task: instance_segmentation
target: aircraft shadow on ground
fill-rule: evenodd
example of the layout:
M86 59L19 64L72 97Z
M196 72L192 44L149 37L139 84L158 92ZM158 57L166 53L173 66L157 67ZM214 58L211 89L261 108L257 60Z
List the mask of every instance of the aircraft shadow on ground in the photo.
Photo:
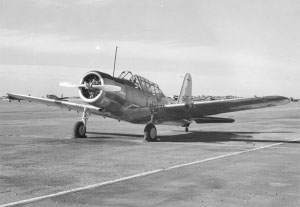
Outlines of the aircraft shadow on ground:
M267 139L254 139L253 136L255 134L288 134L294 132L252 132L240 131L242 132L236 131L232 132L224 131L189 131L191 132L174 135L158 135L158 142L205 142L209 143L210 142L227 142L232 141L241 142L259 142L276 143L281 142L285 143L289 143L291 141L277 139L273 140ZM113 136L119 136L123 139L130 138L134 138L143 139L143 135L120 133L106 133L90 132L87 132L87 134L99 135L94 137L89 138L97 138L101 139L114 138ZM292 143L300 143L298 140Z
M87 132L87 134L99 135L101 136L91 137L94 138L113 138L108 136L117 136L128 137L143 138L143 135L136 134L132 134L118 133L108 133L92 132Z

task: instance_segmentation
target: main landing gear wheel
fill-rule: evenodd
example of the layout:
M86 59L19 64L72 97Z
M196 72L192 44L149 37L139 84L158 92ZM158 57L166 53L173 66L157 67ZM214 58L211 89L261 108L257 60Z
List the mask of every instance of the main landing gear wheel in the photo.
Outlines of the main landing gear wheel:
M188 132L189 130L189 128L187 127L185 127L185 132Z
M73 131L73 138L75 139L80 138L84 138L88 137L86 135L86 128L83 122L82 121L78 121L74 126Z
M86 108L84 108L82 117L82 121L78 121L74 126L73 131L73 137L74 139L81 138L87 138L86 133L86 128L87 122L89 115Z
M144 140L148 142L155 141L157 141L157 131L155 126L152 123L148 123L150 124L147 124L144 130Z

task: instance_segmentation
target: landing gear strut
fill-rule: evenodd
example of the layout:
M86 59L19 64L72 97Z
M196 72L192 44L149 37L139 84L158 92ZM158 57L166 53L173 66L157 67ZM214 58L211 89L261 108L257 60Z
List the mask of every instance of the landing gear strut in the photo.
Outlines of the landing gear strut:
M185 132L188 132L189 130L189 128L187 127L185 127Z
M86 108L85 108L83 112L82 119L82 121L79 121L75 123L73 130L73 138L75 139L80 138L84 138L88 137L86 135L86 126L89 114L87 113Z
M188 132L189 130L190 123L187 124L182 127L185 127L185 132Z
M144 140L148 142L155 141L157 141L157 131L155 126L153 125L155 124L150 123L148 124L147 124L144 130Z

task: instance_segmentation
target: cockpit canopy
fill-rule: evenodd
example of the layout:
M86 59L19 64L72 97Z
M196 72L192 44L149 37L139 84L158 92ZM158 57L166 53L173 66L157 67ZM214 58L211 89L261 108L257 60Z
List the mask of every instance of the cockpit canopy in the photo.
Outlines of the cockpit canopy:
M165 97L165 96L159 88L160 87L156 84L150 81L149 80L138 75L134 75L129 71L123 71L118 78L127 80L133 83L135 87L136 88L141 90L145 92L155 96L159 98Z

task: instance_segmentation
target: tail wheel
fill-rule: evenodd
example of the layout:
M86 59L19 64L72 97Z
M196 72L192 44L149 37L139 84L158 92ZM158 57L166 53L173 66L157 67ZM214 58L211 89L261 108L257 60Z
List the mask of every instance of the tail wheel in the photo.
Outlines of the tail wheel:
M78 121L74 126L73 131L73 138L86 138L86 128L83 122L82 121Z
M156 136L157 138L157 131L155 126L151 123L147 124L144 130L144 137L145 141L152 142L150 141L155 141L157 140Z

